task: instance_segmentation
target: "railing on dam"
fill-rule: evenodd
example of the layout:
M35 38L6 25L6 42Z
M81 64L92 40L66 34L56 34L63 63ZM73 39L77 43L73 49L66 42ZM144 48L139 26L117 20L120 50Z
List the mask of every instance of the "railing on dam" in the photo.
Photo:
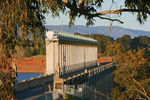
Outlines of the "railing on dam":
M22 82L17 82L19 83L14 84L13 89L17 91L18 92L32 88L37 86L41 85L42 82L46 83L51 82L53 82L53 75L55 74L49 74L51 75L39 76L37 77L39 78L32 78L29 80L22 80Z
M58 90L58 93L66 93L72 95L77 96L81 98L87 98L91 100L95 99L108 100L108 99L111 100L110 92L113 87L113 75L112 73L115 67L114 63L108 63L108 64L91 69L87 70L87 69L84 70L86 71L80 74L75 75L72 77L68 77L68 79L62 79L60 78L55 80L54 85L54 89ZM99 89L99 91L96 90Z
M92 69L88 70L88 72L85 68L85 72L80 74L75 75L72 77L68 77L68 79L63 79L63 82L66 84L72 84L77 83L75 84L80 84L88 80L88 79L93 77L98 74L103 72L104 71L105 71L113 66L113 63L110 63L105 65ZM24 80L21 82L14 84L13 89L14 89L18 92L28 89L41 85L42 82L46 83L49 82L53 82L53 75L55 74L49 74L51 75L44 76L40 76L37 78L32 78L29 80Z
M107 65L100 66L96 68L92 69L88 71L88 77L92 77L94 75L100 74L99 73L104 71L114 66L114 63L110 62L112 63L105 64Z
M113 71L114 67L114 63L110 63L108 64L94 68L89 70L85 69L85 72L84 72L80 74L75 75L72 77L68 77L68 79L64 79L60 78L55 80L54 84L54 88L59 90L59 86L60 87L66 84L67 85L74 85L81 84L88 81L89 80L93 79L98 76L105 76L103 75Z
M72 81L78 81L80 83L84 82L91 78L92 78L97 75L111 68L113 68L114 64L115 63L108 63L108 64L101 66L100 66L96 68L94 68L89 70L85 69L85 72L80 74L75 75L72 77L67 77L69 78L65 80L64 79L65 83L70 84L71 79L73 84L74 83L76 83Z

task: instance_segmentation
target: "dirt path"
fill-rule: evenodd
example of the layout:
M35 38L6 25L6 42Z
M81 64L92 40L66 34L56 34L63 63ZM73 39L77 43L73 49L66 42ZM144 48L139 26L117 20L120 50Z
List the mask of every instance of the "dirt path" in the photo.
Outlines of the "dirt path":
M46 68L46 57L44 56L37 57L39 56L35 57L37 56L33 57L23 59L25 60L15 61L15 62L17 66L17 71L20 73L44 73ZM98 61L99 63L110 62L112 61L112 57L101 57L97 59L99 60Z

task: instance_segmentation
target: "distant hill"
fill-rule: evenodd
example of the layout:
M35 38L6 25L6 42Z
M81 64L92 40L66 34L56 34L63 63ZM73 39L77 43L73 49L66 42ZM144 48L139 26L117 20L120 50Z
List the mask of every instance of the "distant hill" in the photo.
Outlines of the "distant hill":
M147 36L150 37L150 31L135 30L126 28L124 28L117 26L113 26L113 31L111 31L109 30L109 26L98 26L90 27L90 31L89 32L89 27L88 27L81 25L77 26L77 25L70 28L69 27L68 25L62 25L64 26L60 25L55 26L53 25L48 25L45 27L49 30L53 30L63 32L61 31L69 33L74 33L79 31L79 33L84 34L90 34L88 33L93 34L102 34L104 35L113 37L115 39L119 38L117 37L121 37L126 34L127 34L131 36L131 38L137 37L141 35L143 36Z

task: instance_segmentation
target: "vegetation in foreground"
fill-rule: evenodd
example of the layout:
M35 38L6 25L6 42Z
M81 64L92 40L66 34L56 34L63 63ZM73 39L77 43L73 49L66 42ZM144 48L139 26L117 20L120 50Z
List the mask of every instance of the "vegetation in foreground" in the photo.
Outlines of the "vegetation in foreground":
M114 43L109 45L107 51L108 54L112 54L114 57L114 62L121 64L117 66L114 72L114 82L116 82L117 86L113 89L112 96L113 100L150 100L150 53L148 52L146 52L145 48L138 48L138 50L127 50L122 47L124 46L116 42ZM149 48L148 49L149 51Z
M66 94L64 99L62 100L81 100L81 98L77 97L72 95Z

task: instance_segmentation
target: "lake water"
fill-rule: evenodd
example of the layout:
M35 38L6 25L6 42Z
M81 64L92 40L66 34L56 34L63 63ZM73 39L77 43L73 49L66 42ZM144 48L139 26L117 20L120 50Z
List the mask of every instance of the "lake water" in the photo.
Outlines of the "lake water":
M29 80L30 80L31 77L37 78L39 76L43 76L45 74L41 73L18 73L17 81L20 82L24 79Z

